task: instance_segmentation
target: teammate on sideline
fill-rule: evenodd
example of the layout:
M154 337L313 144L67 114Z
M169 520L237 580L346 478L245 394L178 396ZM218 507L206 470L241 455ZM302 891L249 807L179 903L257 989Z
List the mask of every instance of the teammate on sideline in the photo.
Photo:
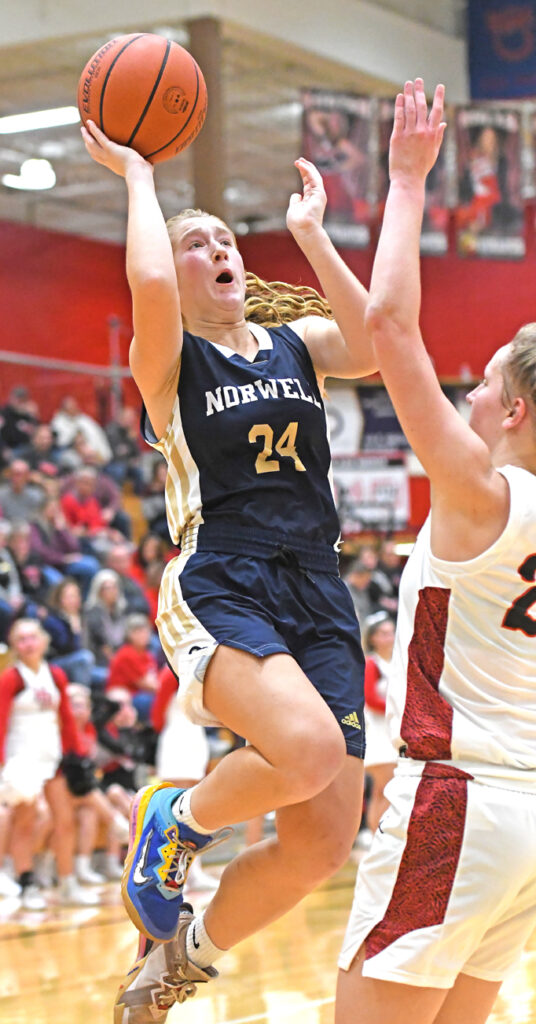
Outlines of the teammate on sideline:
M319 278L335 319L317 294L283 285L272 288L254 278L245 308L246 276L233 233L219 218L191 209L171 220L168 233L155 193L152 166L133 150L112 143L90 122L83 135L89 155L126 179L129 198L127 273L133 300L134 335L130 363L147 411L144 434L167 458L166 504L171 534L182 553L167 566L161 585L158 625L165 653L181 682L179 697L196 721L221 722L250 743L226 756L211 774L189 791L158 784L138 794L132 816L132 835L122 888L127 911L149 942L141 941L137 963L120 991L116 1006L116 1024L138 1024L164 1018L170 1003L194 993L196 981L214 976L213 962L228 948L283 914L346 861L357 833L362 803L363 757L363 657L353 603L338 573L338 524L329 478L330 456L321 391L324 377L360 377L376 370L363 322L367 293L335 251L322 225L326 199L320 174L308 160L296 161L304 189L290 198L287 225ZM248 848L225 868L218 891L203 915L194 919L182 902L182 886L192 854L221 837L220 828L275 810L277 835Z
M438 1024L484 1024L505 975L517 960L536 923L536 614L536 324L526 325L489 360L482 382L467 396L471 409L469 426L441 391L420 334L419 240L427 174L435 163L443 135L443 87L438 85L429 116L422 79L416 79L397 97L390 149L390 189L373 271L366 321L382 375L408 440L430 476L433 506L402 576L394 670L388 698L391 734L401 757L387 792L391 802L358 873L353 907L339 962L336 1024Z

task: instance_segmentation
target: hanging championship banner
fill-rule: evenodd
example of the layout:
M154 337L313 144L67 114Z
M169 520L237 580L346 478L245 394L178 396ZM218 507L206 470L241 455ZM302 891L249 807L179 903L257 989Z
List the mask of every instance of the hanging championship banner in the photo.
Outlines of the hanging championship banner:
M457 247L459 255L474 255L483 257L508 259L523 258L525 253L524 211L521 195L521 128L519 111L501 110L483 107L459 108L456 112L457 169L458 179L458 203L456 211L456 227Z
M426 181L425 207L420 242L420 252L425 255L442 255L448 250L448 221L449 213L447 205L445 159L445 147L442 147L435 165L430 172ZM379 148L378 219L382 220L389 184L389 144L393 126L394 104L393 100L382 100L380 104L379 117Z
M303 117L302 146L303 155L317 166L322 175L327 196L327 206L323 224L334 244L352 248L366 248L370 241L371 204L370 199L371 175L370 145L371 123L371 102L369 98L339 92L310 89L302 92Z
M406 528L409 520L410 499L408 474L404 457L401 453L383 454L369 454L333 457L332 464L335 500L340 521L343 539L364 530L381 530L386 532Z
M534 97L536 93L536 0L468 0L468 48L471 97L475 99L510 99Z

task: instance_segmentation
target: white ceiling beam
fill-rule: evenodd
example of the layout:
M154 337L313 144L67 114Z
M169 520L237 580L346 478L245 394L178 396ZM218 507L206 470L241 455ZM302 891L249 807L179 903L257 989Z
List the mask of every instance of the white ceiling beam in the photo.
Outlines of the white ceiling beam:
M77 0L4 0L2 7L2 46L37 43L41 40L88 34L108 37L110 33L119 34L202 17L213 17L236 23L254 31L267 34L325 58L359 70L398 87L406 78L421 75L430 88L438 81L445 82L449 102L464 103L468 97L466 45L464 41L362 0L331 0L328 6L314 4L309 0L173 0L116 0L93 0L90 6Z

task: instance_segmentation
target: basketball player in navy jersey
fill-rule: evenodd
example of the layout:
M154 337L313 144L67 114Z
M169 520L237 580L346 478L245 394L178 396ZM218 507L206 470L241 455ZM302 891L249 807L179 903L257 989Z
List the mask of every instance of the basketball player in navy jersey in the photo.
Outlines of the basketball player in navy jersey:
M336 1024L485 1024L504 978L517 962L536 925L536 381L536 323L525 325L489 359L482 382L468 395L471 416L467 424L442 392L420 334L419 244L427 174L436 161L443 135L443 86L437 87L430 114L421 78L397 96L390 148L390 188L373 271L366 319L383 378L407 438L431 479L431 511L402 575L393 668L389 683L387 710L393 744L401 757L385 792L390 802L358 873L354 902L342 949L336 1011Z
M246 276L233 233L218 217L188 210L166 226L155 194L152 166L134 151L110 142L91 121L82 134L90 156L125 178L128 193L127 274L132 294L135 335L130 352L131 369L144 400L144 436L167 459L166 505L171 534L182 553L168 565L161 586L158 626L166 656L180 680L179 697L193 721L222 723L249 741L224 758L211 774L190 790L181 791L162 783L138 793L131 816L131 841L121 888L126 908L142 935L138 959L117 996L116 1024L163 1020L171 1003L193 994L196 984L216 975L212 963L236 943L281 915L347 860L361 816L364 742L363 709L363 656L352 600L337 571L339 527L330 484L330 458L321 385L326 376L356 378L376 370L363 322L367 293L334 249L322 225L326 197L318 170L303 158L296 162L304 189L290 198L287 224L319 279L335 318L329 318L317 293L305 304L299 290L256 287L245 310ZM277 835L247 849L225 868L218 891L203 915L194 917L181 895L191 857L226 835L224 827L275 810ZM266 328L248 319L248 308L256 318L275 325ZM275 295L274 309L263 314Z

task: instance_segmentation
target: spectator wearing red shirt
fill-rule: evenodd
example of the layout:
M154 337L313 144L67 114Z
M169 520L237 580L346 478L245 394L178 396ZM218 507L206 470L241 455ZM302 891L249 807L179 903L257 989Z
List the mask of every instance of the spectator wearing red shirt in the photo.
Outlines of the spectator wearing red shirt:
M388 728L385 716L387 691L390 673L395 634L395 627L388 611L380 611L366 618L364 625L365 649L366 656L364 689L365 695L365 717L367 736L367 747L365 757L365 770L372 782L372 790L367 811L367 823L371 831L375 831L382 815L387 808L388 802L384 795L384 788L392 777L396 761L396 753L390 740Z
M108 678L106 689L118 687L128 689L132 694L132 700L140 718L148 722L157 687L157 676L158 668L156 659L149 649L152 633L151 623L148 617L141 614L135 613L128 616L126 621L125 638L126 642L117 650L110 661Z

